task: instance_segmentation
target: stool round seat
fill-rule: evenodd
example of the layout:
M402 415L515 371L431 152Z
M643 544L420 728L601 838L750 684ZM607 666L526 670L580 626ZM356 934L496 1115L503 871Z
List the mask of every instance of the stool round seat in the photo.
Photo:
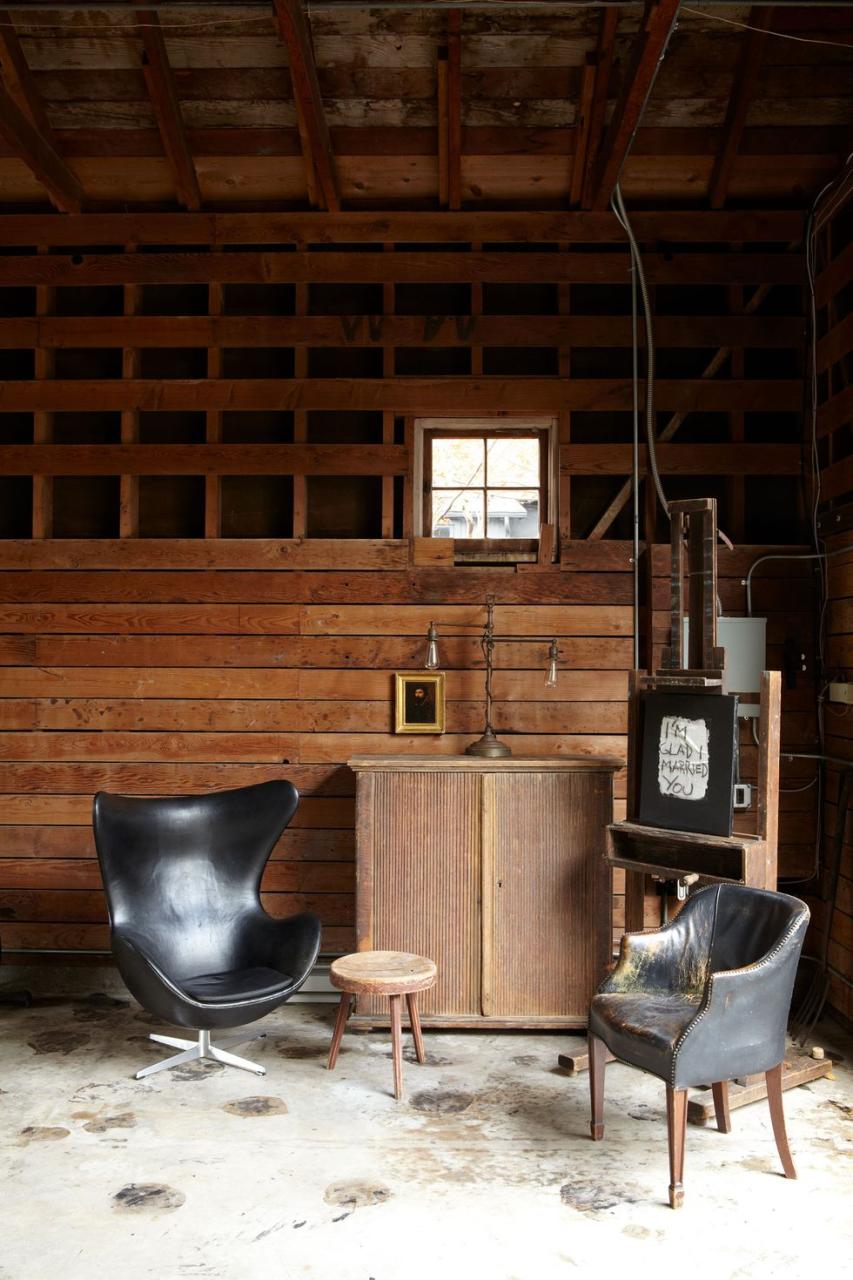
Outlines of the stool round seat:
M406 995L428 989L435 984L438 969L433 961L425 957L409 953L379 950L354 953L336 959L331 965L330 980L333 986L342 991L357 994L392 995Z

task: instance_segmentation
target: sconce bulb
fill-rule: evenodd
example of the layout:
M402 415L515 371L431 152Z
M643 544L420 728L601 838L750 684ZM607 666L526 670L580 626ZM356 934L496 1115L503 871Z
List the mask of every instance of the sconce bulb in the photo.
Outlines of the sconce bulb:
M428 646L425 664L425 668L429 670L436 670L439 666L439 661L437 645L437 632L434 624L431 624L428 633Z
M557 683L557 668L558 652L556 639L551 641L549 653L549 663L546 681L546 687L551 688L555 687Z

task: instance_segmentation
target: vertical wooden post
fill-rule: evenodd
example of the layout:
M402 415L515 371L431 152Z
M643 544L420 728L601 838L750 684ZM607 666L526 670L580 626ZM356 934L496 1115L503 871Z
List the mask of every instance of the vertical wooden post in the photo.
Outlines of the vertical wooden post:
M206 538L218 538L221 534L222 521L221 516L221 486L220 477L208 474L205 478L205 509L204 530ZM208 444L220 442L221 438L222 415L220 410L206 410L206 440ZM211 319L222 315L223 303L223 286L218 283L210 283L208 289L208 312ZM221 348L217 342L207 350L207 377L212 378L220 378L222 371L222 361Z
M765 854L764 869L764 884L757 887L775 890L777 886L778 860L778 820L781 720L781 673L777 671L764 671L761 678L759 732L757 823L757 834L764 843Z
M121 475L120 482L119 536L123 538L137 537L139 532L139 477L130 475ZM121 412L120 440L122 444L139 443L139 410L129 409ZM130 316L138 314L141 296L141 286L125 284L123 288L123 315ZM135 380L139 375L139 349L124 348L122 354L122 378ZM133 246L128 246L126 251L130 252Z
M302 537L306 536L307 520L307 486L306 475L293 475L293 537ZM294 378L299 379L306 379L308 370L308 352L305 344L298 344L294 351ZM304 443L307 439L307 410L295 410L293 417L293 434L295 443ZM308 309L308 283L296 283L295 288L295 315L306 316Z
M478 279L470 284L470 312L472 319L472 337L477 333L476 320L483 315L483 282ZM475 376L481 376L483 372L483 350L482 345L472 343L470 347L470 375ZM471 253L478 254L482 252L482 242L471 243ZM542 517L540 512L540 522L542 522Z
M448 205L451 210L459 210L462 206L462 177L461 168L462 146L462 67L461 12L457 9L449 11L448 20L448 46L447 69L448 92L447 103L448 175Z
M394 478L390 476L382 476L381 516L381 538L393 538L394 492ZM383 332L383 378L390 380L395 377L395 349L385 341ZM393 410L384 410L382 416L382 444L393 444L394 439L395 416ZM393 282L385 282L382 287L383 293L383 317L393 315L395 310L395 286ZM395 247L390 243L384 243L383 248L386 253L393 253Z
M744 537L745 509L745 481L743 475L732 475L727 482L729 508L727 520L728 528L724 525L725 530L735 542L741 542ZM745 438L745 413L741 410L734 410L729 413L730 440L734 443L742 443ZM733 315L744 315L744 290L742 286L734 285L728 288L729 312ZM730 377L741 381L745 377L744 366L744 348L735 346L731 351ZM734 245L735 250L742 250L743 245Z
M45 475L34 475L32 482L32 533L34 538L50 538L53 533L53 477ZM33 440L36 445L50 443L53 436L53 414L39 410L33 414ZM37 346L34 353L34 375L36 380L52 378L54 371L54 349ZM36 289L36 316L42 317L54 313L55 290L48 286L38 285ZM37 251L42 254L48 252L47 247L41 245Z
M559 532L559 544L571 538L571 478L568 474L563 475L558 467L557 478L558 489L557 505ZM558 285L558 311L560 316L568 316L571 312L571 284L562 280ZM571 443L571 411L565 410L558 413L558 441L560 445ZM558 349L558 376L567 379L571 376L571 349L561 345ZM567 252L569 245L561 244L559 248L561 252ZM543 524L548 516L544 513L540 513L540 520ZM549 476L549 483L553 483L554 478ZM560 550L557 558L561 557Z

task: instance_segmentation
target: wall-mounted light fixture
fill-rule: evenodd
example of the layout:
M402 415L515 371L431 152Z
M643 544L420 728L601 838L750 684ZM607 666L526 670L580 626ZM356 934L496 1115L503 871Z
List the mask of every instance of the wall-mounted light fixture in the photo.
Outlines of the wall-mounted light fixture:
M553 687L557 684L558 643L556 638L501 635L494 632L494 597L489 595L486 599L486 621L482 635L481 642L485 663L485 723L483 735L464 750L466 754L492 758L505 757L512 754L510 747L496 737L491 721L492 707L492 686L494 646L499 643L528 643L549 645L549 660L545 683L546 687ZM428 629L425 667L430 670L439 668L438 639L438 627L468 627L470 624L431 621Z

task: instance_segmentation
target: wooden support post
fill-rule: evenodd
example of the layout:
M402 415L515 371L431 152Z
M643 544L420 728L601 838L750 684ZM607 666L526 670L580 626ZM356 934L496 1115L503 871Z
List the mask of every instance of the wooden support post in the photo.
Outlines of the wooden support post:
M438 49L437 60L437 146L438 168L438 200L440 208L445 209L449 206L449 94L448 49L444 46Z
M557 503L559 534L558 545L571 538L571 476L559 468ZM557 284L559 316L568 316L571 312L571 283L563 281ZM560 445L571 443L571 411L565 410L558 414L558 441ZM558 349L558 372L560 377L567 379L571 377L571 347L561 345ZM561 245L561 251L567 251L568 245ZM550 483L554 482L551 476Z
M759 722L758 795L757 832L764 845L764 883L760 886L774 891L777 887L778 818L781 722L781 673L777 671L764 671L761 680L761 710Z
M33 473L32 486L32 532L34 538L50 538L53 534L53 476ZM33 415L33 438L35 444L49 444L53 438L53 413L37 410ZM34 354L34 377L39 380L52 378L54 371L54 349L37 347ZM40 317L53 314L55 291L51 287L40 285L36 287L36 315ZM48 248L41 246L38 253L46 253Z
M381 538L393 538L394 494L394 477L387 475L382 477L381 518ZM395 416L393 410L385 409L382 415L382 444L393 445L394 441ZM395 348L387 343L383 343L383 378L392 379L395 374ZM395 311L395 285L391 282L385 282L382 287L383 295L383 316L392 316ZM383 250L390 253L394 251L394 244L384 243Z
M205 503L204 530L206 538L217 538L221 536L221 480L217 474L205 475ZM222 411L217 409L207 409L206 414L206 440L208 444L220 443L222 436ZM211 317L221 316L223 308L223 285L211 282L208 287L208 312ZM222 370L222 355L220 346L216 345L207 349L207 366L209 378L220 378Z
M293 474L293 537L298 538L306 536L307 522L307 483L306 474ZM308 431L308 412L302 409L294 409L293 414L293 429L294 443L301 444L307 441ZM304 343L299 343L294 350L294 377L306 378L308 369L308 349ZM295 315L306 316L308 308L308 285L304 283L295 284Z
M727 484L728 507L726 531L737 544L744 540L745 506L745 481L742 474L731 476ZM743 443L745 439L745 413L741 410L731 410L729 414L730 439L734 443ZM727 289L730 314L738 316L744 314L744 288L735 284ZM745 375L744 348L739 346L731 348L730 376L735 379L743 379Z
M139 477L131 475L121 475L120 481L119 537L125 538L139 536ZM139 411L133 407L121 411L120 439L122 444L137 444L139 440ZM139 349L125 347L122 351L122 378L135 379L139 376ZM125 285L123 289L123 315L128 316L135 315L139 309L141 285Z
M448 17L447 76L447 183L448 207L452 210L459 210L462 206L462 173L461 168L462 146L462 64L461 15L459 10L451 10Z

